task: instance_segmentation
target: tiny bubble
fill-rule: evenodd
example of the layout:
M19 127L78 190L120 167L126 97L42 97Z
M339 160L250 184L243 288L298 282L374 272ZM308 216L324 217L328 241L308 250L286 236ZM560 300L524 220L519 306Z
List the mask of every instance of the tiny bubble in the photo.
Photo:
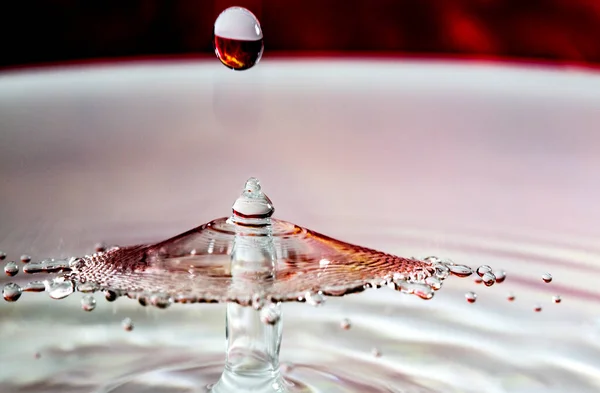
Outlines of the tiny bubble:
M545 273L542 275L542 279L545 283L549 283L551 282L553 278L551 274L549 273Z
M465 295L466 300L470 303L475 303L477 298L477 294L473 292L467 292Z
M260 318L262 322L269 325L273 325L277 323L279 321L280 317L280 312L278 309L276 304L271 304L268 306L263 308L260 312Z
M553 296L553 302L556 303L561 303L562 299L561 296L557 295Z
M122 324L123 329L126 331L132 331L134 327L133 323L131 319L127 317L128 318L123 319L121 324Z
M343 330L349 330L351 327L351 321L348 319L346 318L341 321L340 326Z
M81 305L83 310L88 312L94 310L96 306L96 302L95 298L91 295L86 295L82 297L81 301Z

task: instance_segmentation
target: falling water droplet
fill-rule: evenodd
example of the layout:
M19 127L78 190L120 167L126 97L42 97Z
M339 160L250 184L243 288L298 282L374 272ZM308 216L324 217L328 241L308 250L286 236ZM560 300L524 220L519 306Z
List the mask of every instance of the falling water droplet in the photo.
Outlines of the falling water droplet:
M216 55L223 65L233 70L247 70L257 64L261 59L264 47L263 44L263 33L259 22L255 16L247 9L240 7L230 7L223 11L217 18L214 25L214 46Z
M351 327L351 321L348 319L346 318L341 321L340 326L343 330L349 330Z
M515 296L511 291L507 296L507 300L512 302L513 301L515 300Z
M121 323L124 330L127 331L132 331L134 327L134 325L132 321L128 316L127 318L123 319Z
M483 277L485 273L491 272L492 270L493 269L489 266L487 265L482 265L477 268L477 274L481 277Z
M542 275L542 279L545 283L549 283L551 282L553 278L551 274L549 273L545 273Z
M534 311L537 312L541 312L542 310L542 306L540 304L536 304L534 307Z
M479 284L483 283L483 279L481 277L477 276L474 278L474 282L475 284Z
M490 286L491 286L496 282L496 278L492 272L490 270L489 272L485 272L482 277L481 277L484 284L489 287Z
M66 280L62 277L58 277L51 280L45 280L46 289L49 295L53 299L62 299L68 296L73 293L74 289L74 284L71 280Z
M110 290L106 290L105 292L104 290L105 299L110 302L114 302L118 297L118 294L114 291Z
M319 306L324 304L326 299L325 298L322 294L322 293L317 292L317 293L306 292L305 297L307 304L314 306Z
M562 301L562 300L561 296L557 295L555 295L554 297L553 295L553 299L552 297L554 303L561 303Z
M381 357L381 351L377 348L372 348L371 352L372 356L376 357L377 358Z
M463 265L450 265L448 267L451 273L459 277L466 277L470 276L473 272L473 271L469 266Z
M44 282L42 281L33 281L28 283L27 283L23 289L24 292L43 292L46 290L46 286Z
M3 291L3 295L4 299L8 302L14 302L18 300L21 296L22 292L22 290L20 286L14 283L9 283L4 286Z
M5 252L1 251L0 252L0 260L4 260L6 258L7 254Z
M263 308L260 312L260 318L262 322L266 324L273 325L279 321L281 314L276 305L275 304L271 304L268 306Z
M95 252L99 253L101 252L105 252L106 250L106 244L102 242L98 242L100 243L96 243L94 247Z
M89 311L87 312L94 310L96 306L96 302L95 298L91 295L86 295L82 297L81 302L81 306L84 311Z
M21 262L25 263L29 263L31 261L32 257L26 254L22 254L20 258Z
M473 292L467 292L465 295L466 300L470 303L475 303L477 298L477 294Z
M150 296L150 304L156 307L161 309L165 309L167 308L172 304L173 300L169 295L160 293L162 294L154 294Z
M6 264L4 268L4 271L7 276L14 276L17 274L18 274L19 269L17 264L13 261L11 261Z
M499 270L493 273L496 278L496 283L500 284L501 283L505 281L506 277L506 272L502 270Z

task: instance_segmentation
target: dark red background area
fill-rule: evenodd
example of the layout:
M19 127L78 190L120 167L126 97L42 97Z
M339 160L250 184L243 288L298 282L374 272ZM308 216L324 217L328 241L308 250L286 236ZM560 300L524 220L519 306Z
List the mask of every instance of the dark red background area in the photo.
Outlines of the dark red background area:
M265 34L265 56L299 51L391 53L415 56L470 56L519 58L600 64L600 0L286 0L15 0L2 2L0 6L0 66L8 66L87 59L167 55L191 55L213 53L211 40L214 20L223 9L233 5L245 6L258 16Z

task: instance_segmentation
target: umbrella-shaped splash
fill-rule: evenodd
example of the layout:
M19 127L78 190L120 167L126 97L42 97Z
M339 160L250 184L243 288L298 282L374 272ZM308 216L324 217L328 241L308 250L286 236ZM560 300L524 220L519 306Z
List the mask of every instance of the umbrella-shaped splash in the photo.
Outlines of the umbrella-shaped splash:
M67 260L49 260L25 265L23 271L27 273L60 273L51 280L32 282L23 288L9 283L4 289L5 300L16 301L23 291L48 291L51 297L58 299L66 297L75 291L86 292L103 291L109 301L123 295L137 300L142 304L165 308L172 303L227 302L227 356L225 370L219 382L210 389L215 392L283 392L291 389L280 375L278 359L282 331L280 303L288 301L303 301L316 305L322 304L327 296L338 296L384 286L431 300L434 293L451 274L464 277L474 273L470 267L431 257L420 260L395 256L371 249L342 242L288 222L272 218L274 206L263 192L258 179L252 178L246 182L242 195L234 202L231 217L217 219L167 240L152 244L113 248L87 256ZM486 278L485 285L492 285L495 281L490 269L486 266L478 268Z

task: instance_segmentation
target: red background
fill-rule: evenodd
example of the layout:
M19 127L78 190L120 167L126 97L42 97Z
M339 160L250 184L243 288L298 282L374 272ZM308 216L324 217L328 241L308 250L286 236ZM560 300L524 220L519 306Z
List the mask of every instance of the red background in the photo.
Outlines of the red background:
M328 54L343 52L394 53L413 56L444 56L504 57L600 64L600 1L596 0L280 0L43 0L36 1L17 0L1 2L0 8L1 66L101 58L171 55L194 55L212 53L211 37L214 20L221 11L231 5L246 6L259 17L265 36L265 56L272 56L281 52L324 51Z

